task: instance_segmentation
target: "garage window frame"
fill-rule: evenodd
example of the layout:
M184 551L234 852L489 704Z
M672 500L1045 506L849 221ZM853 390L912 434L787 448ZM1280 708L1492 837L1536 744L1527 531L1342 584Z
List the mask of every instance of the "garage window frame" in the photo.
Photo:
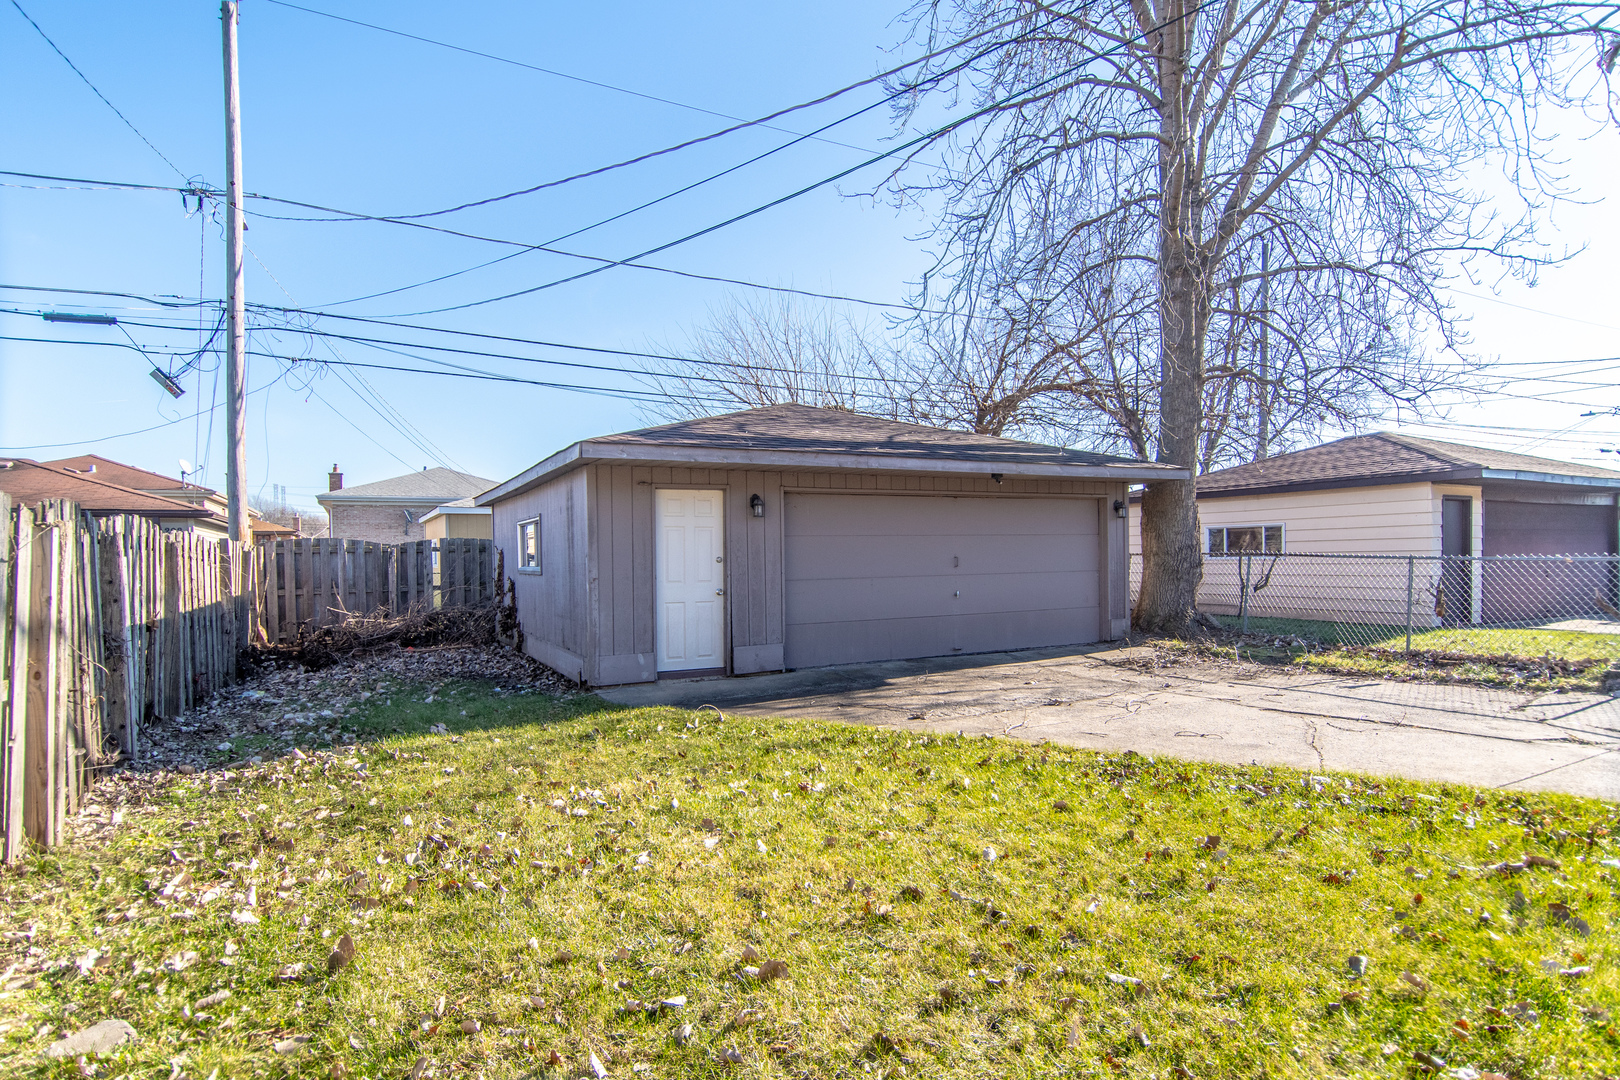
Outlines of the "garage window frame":
M537 516L517 522L517 532L518 572L533 575L543 575L541 516Z
M1286 549L1285 525L1281 523L1221 526L1206 528L1206 553L1213 557L1225 557L1255 554L1282 554Z

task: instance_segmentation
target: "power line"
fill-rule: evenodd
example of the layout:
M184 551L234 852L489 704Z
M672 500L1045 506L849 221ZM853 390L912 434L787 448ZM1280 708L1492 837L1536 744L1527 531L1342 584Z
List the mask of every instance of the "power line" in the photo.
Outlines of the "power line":
M611 266L622 265L688 279L873 307L928 313L945 314L903 304L761 283L715 275L703 274L654 265L633 263L559 249L390 218L379 217L248 192L245 198L319 210L353 220L402 224L458 237L519 248L515 255L532 250ZM1 170L0 175L60 181L84 185L84 190L131 190L160 191L219 198L223 193L202 187L180 188L171 186L94 180ZM503 261L509 256L418 284L428 284ZM36 290L74 293L94 291L32 287ZM250 211L254 216L278 220L276 216ZM328 312L309 310L311 314L324 315ZM375 295L387 295L395 289Z
M630 208L580 227L546 241L538 247L546 248L650 208L735 172L813 137L815 132L796 138L734 165ZM528 253L527 249L419 283L338 302L345 304L410 290L428 284L433 284ZM815 130L825 131L848 120L886 104L889 99L882 99ZM423 217L433 215L413 215Z
M184 180L189 180L186 174L182 171L147 138L91 81L21 6L18 0L11 0L12 5L50 47L86 85L130 130L177 174Z
M799 105L753 120L604 82L411 33L306 7L280 0L267 0L269 3L407 39L615 92L735 122L739 125L717 134L724 134L747 127L759 126L790 134L800 134L787 129L772 126L767 121L808 106ZM864 148L830 140L819 140L850 149L868 153ZM718 137L711 134L704 139Z
M344 341L393 352L395 347L531 363L616 374L655 376L667 374L656 369L565 361L507 353L346 334L293 325L261 325L253 328L255 333L284 333ZM695 366L716 368L726 371L751 371L784 376L814 376L821 373L803 369L766 366L737 361L727 361L533 341L529 343L552 347L662 360ZM913 380L891 377L844 374L836 377L844 381L872 382L887 386L920 386ZM188 326L126 320L118 325L168 331L189 332ZM681 379L725 385L734 383L736 378L720 378L683 374ZM36 318L39 313L0 307L0 313ZM429 363L446 362L410 353L399 353ZM184 352L164 352L154 348L159 355L192 355ZM16 339L21 340L72 342L58 339Z
M606 397L640 401L656 401L665 399L664 395L651 391L540 380L486 372L437 371L341 360L317 360L310 357L291 356L259 350L250 350L246 354L297 363L351 367L508 382ZM96 347L112 347L140 352L136 347L124 343L60 339L47 339L0 335L0 340ZM30 449L38 447L14 447L6 449Z
M637 260L666 251L748 219L847 177L869 166L938 138L977 119L998 111L1008 104L1069 76L1131 43L1199 13L1219 0L1205 0L1195 8L1037 82L865 160L770 201L678 238L618 260L599 260L603 265L526 289L467 303L411 313L415 316L463 310L519 297L576 281L621 266L638 266ZM472 235L397 218L369 218L375 220L426 228L488 241L515 245L520 242ZM361 219L371 217L304 204L306 208L319 209ZM539 250L549 250L541 245L527 245Z
M68 446L89 445L151 432L175 425L218 410L221 406L217 402L206 408L188 416L182 416L148 427L125 432L114 435L52 443L0 447L0 449L9 452L59 448ZM269 390L281 376L248 392L249 396ZM70 344L86 344L76 342Z
M365 387L365 392L350 383L341 372L336 372L338 378L348 389L408 442L440 465L465 471L428 437L418 429L378 391L360 376L355 376ZM248 251L281 292L296 304L296 299L251 247L246 247ZM324 342L326 348L341 359L343 355L329 342ZM350 418L350 424L360 430Z

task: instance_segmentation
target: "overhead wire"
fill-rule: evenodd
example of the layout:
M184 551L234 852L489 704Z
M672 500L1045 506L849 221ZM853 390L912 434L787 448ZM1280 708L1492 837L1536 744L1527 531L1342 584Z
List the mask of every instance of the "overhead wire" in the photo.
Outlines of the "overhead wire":
M853 91L882 82L908 69L948 54L1018 23L1022 17L1013 17L996 23L939 49L924 54L874 75L805 101L794 104L753 119L746 119L700 109L695 110L735 121L735 125L620 161L533 186L432 211L412 214L390 215L390 219L402 221L454 213L533 193L645 162L654 158L683 150L752 127L763 127L783 133L804 137L814 137L820 133L814 132L807 136L789 129L771 126L770 122L793 113L821 105ZM307 8L298 9L409 38L413 35ZM424 38L415 38L428 43L456 49L508 63L518 62ZM1043 29L1061 20L1065 16L1055 15L1043 25ZM863 153L873 153L870 149L837 143ZM282 6L298 7L283 0L269 0ZM548 74L561 73L536 68ZM884 100L892 100L897 95L891 94ZM1026 31L1020 39L1035 31Z
M638 266L638 260L664 252L746 220L838 181L881 161L939 138L977 119L998 111L1010 103L1064 79L1125 46L1202 12L1220 0L1204 0L1199 5L1127 40L1093 55L1029 86L1025 87L853 165L769 201L680 237L618 260L599 260L603 265L532 287L474 301L411 313L402 318L459 311L516 298L584 279L621 266ZM355 217L436 230L476 238L469 234L397 218L383 218L303 204L307 207ZM483 237L485 241L517 245L522 242ZM543 245L529 245L538 250L548 250Z
M377 390L361 377L356 376L365 389L358 388L347 380L341 372L336 372L339 381L409 443L442 466L461 472L466 471L454 461ZM251 247L243 245L280 291L296 304L296 299ZM326 347L341 359L341 353L327 341Z
M567 80L722 119L734 121L741 127L760 126L797 135L789 129L773 127L766 121L795 110L785 110L764 118L751 120L673 99L632 89L487 52L291 3L286 0L265 0L269 3L445 49L486 59ZM864 148L829 140L821 140L843 147L865 152Z
M651 207L740 170L823 133L917 90L909 85L807 133L729 167L636 206L547 240L542 244L423 281L320 305L330 307L374 299L437 283L510 260L530 250L541 250ZM449 214L537 192L644 161L738 130L733 128L585 172L519 190L434 211L414 214L388 215L389 220L402 222ZM847 86L817 99L771 114L777 116L831 100L858 88L888 78L912 66L956 50L965 45L996 32L1018 20L1006 20L943 49L924 55L872 78ZM949 78L983 57L1059 21L1063 16L1055 15L1039 28L1022 32L1010 41L997 42L929 78L930 84ZM284 220L290 219L273 215L258 215Z
M49 449L71 446L90 445L157 431L194 418L198 413L190 416L183 416L147 427L113 435L51 443L16 446L0 446L0 451L10 452ZM271 389L276 379L248 391L248 397ZM217 401L204 410L198 412L210 412L221 408ZM87 344L80 342L66 342L70 344Z
M178 175L189 182L190 178L152 143L117 106L111 102L23 8L17 0L11 0L11 4L33 28L46 43L96 96L155 154Z
M930 313L927 309L918 309L911 305L782 286L776 286L717 275L712 275L647 264L627 264L607 258L411 222L397 221L403 224L463 238L518 248L517 255L532 250L603 264L627 265L634 268L695 280L873 307ZM210 189L75 179L0 169L0 175L20 176L43 179L68 180L86 185L85 190L119 190L160 191L221 197L223 193ZM396 219L382 218L248 192L244 198L319 209L355 220L395 221ZM505 258L466 269L474 270L500 262ZM443 280L467 271L457 271L434 280ZM249 211L254 216L275 219L275 216ZM77 292L85 290L61 289L42 291ZM313 313L322 314L326 312L310 309ZM395 290L389 290L377 295L386 295Z

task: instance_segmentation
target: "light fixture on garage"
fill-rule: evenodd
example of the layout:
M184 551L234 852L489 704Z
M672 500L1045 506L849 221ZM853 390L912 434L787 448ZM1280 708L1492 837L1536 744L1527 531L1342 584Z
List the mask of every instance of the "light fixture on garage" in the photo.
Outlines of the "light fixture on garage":
M992 480L999 485L1002 483L1004 474L1000 473L991 473L990 475Z
M764 501L759 494L754 494L750 496L749 505L752 515L757 518L762 518L764 515Z
M1113 503L1113 510L1117 517L1123 519L1128 518L1128 513L1127 504L1122 500L1115 500Z

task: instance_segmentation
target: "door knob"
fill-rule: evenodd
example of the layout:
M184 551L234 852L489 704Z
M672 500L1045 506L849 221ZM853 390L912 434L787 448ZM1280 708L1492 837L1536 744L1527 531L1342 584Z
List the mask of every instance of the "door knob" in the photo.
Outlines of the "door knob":
M715 595L720 596L724 595L724 589L715 589Z

